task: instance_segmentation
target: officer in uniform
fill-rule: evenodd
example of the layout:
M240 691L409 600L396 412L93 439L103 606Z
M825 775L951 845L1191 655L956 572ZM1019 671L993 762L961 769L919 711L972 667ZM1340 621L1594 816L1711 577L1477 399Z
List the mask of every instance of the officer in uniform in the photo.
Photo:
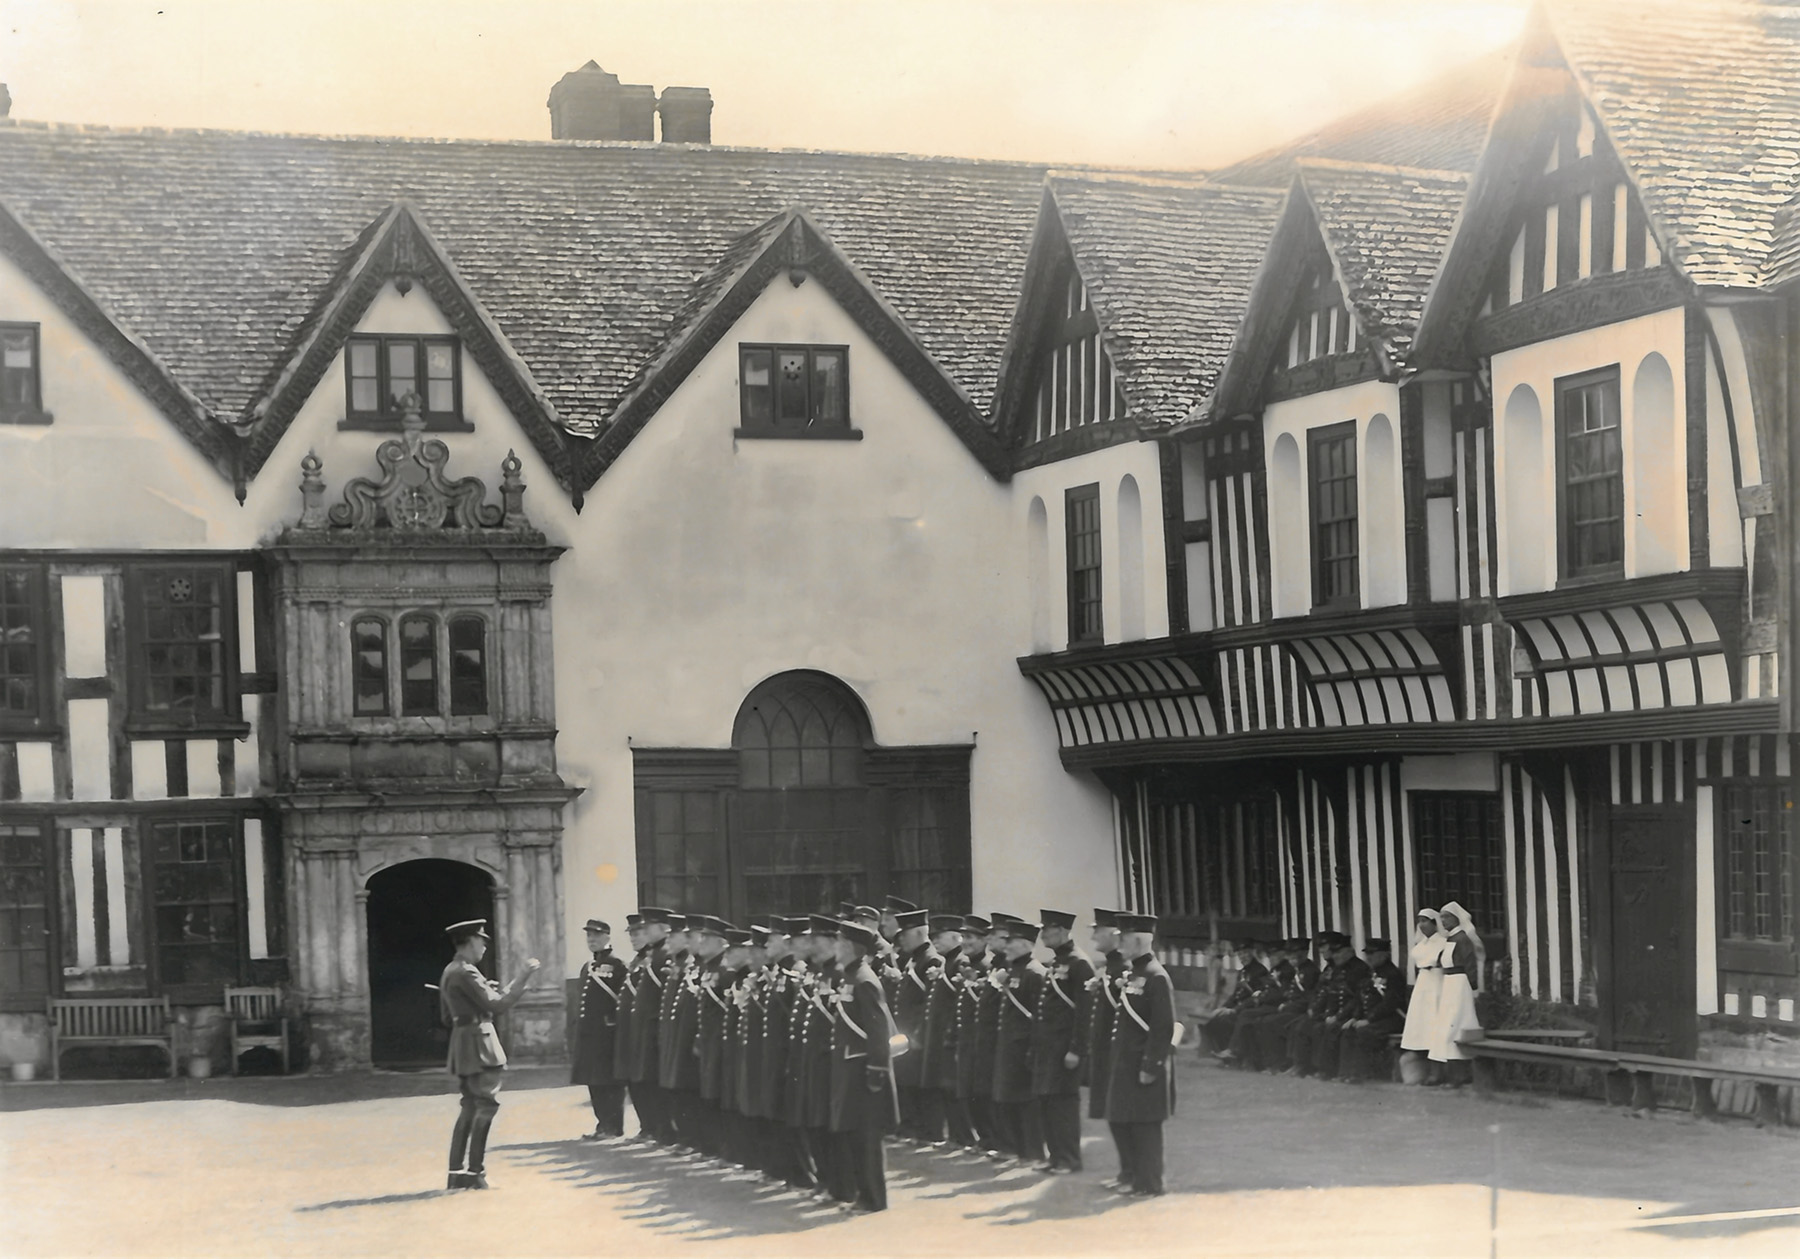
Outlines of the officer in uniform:
M764 1036L759 1082L765 1139L769 1146L769 1173L795 1188L811 1188L815 1182L806 1157L801 1125L792 1118L792 1096L798 1089L798 1046L803 1034L802 991L806 967L797 952L808 921L772 915L765 949L767 962L762 985Z
M644 944L632 961L637 980L630 1021L631 1049L627 1063L632 1101L638 1116L641 1136L659 1144L669 1144L675 1139L668 1098L661 1085L661 1016L669 957L670 911L662 907L646 906L640 909Z
M729 1002L724 990L729 982L723 971L723 956L728 946L727 923L714 916L699 916L697 928L693 915L689 918L690 934L695 939L695 965L677 1013L677 1038L691 1046L676 1069L676 1087L689 1093L688 1105L696 1128L695 1145L702 1153L715 1158L724 1152L722 1125L719 1114L725 1017Z
M1371 938L1365 943L1364 956L1368 969L1361 986L1357 1015L1345 1025L1340 1039L1338 1065L1338 1077L1348 1082L1362 1082L1374 1074L1375 1065L1387 1056L1388 1037L1403 1030L1408 1000L1407 987L1404 976L1392 961L1390 941L1383 938Z
M1105 1101L1109 1078L1110 1053L1117 1007L1117 989L1127 964L1121 952L1116 910L1094 908L1090 941L1100 962L1095 974L1089 981L1091 993L1088 1008L1088 1048L1082 1074L1089 1088L1088 1118L1105 1120Z
M935 1094L936 1103L947 1124L949 1146L968 1149L974 1145L974 1134L964 1101L957 1095L957 1022L962 973L966 966L962 954L964 918L957 915L932 915L928 923L932 948L942 963L934 969L927 1004L921 1087Z
M1262 1017L1252 1022L1241 1021L1231 1047L1233 1054L1244 1059L1248 1068L1266 1071L1280 1071L1287 1066L1287 1036L1294 1024L1306 1016L1317 993L1321 972L1309 954L1307 939L1300 937L1289 941L1289 953L1293 961L1289 982L1279 995L1279 1003Z
M645 930L641 913L627 914L627 937L634 955L626 966L620 986L615 1016L613 1065L615 1081L623 1094L630 1092L634 1071L635 1036L632 1018L642 975L640 960L646 947ZM638 1117L640 1132L637 1141L648 1137L647 1125L640 1110ZM637 1108L635 1097L632 1105Z
M700 959L697 953L708 923L704 915L672 916L671 949L662 1016L662 1083L669 1096L677 1142L702 1155L714 1154L712 1143L713 1132L702 1117L699 1100L700 1072L698 1039L700 1008ZM721 926L718 944L723 943Z
M891 1018L881 986L868 962L880 938L877 932L853 923L840 926L837 950L841 971L837 984L831 1065L831 1130L843 1138L842 1150L851 1168L856 1186L852 1210L879 1211L887 1208L883 1137L898 1123L898 1103L890 1061Z
M803 1109L809 1153L826 1192L836 1202L848 1204L856 1198L854 1171L831 1124L832 1102L833 1046L837 1021L836 1002L838 976L837 941L841 923L827 916L813 915L809 920L808 938L812 946L815 970L810 979L803 1045L805 1104Z
M944 963L930 942L927 911L916 909L895 909L892 914L898 928L893 943L900 962L901 981L892 1011L900 1034L906 1037L906 1049L893 1063L901 1116L900 1136L914 1141L934 1144L943 1139L944 1120L936 1091L926 1086L925 1072L928 1012L933 984Z
M1252 1007L1256 996L1270 981L1268 969L1256 957L1257 944L1253 941L1243 940L1236 944L1233 951L1238 967L1236 985L1201 1029L1201 1052L1216 1053L1227 1049L1241 1011Z
M1362 978L1369 969L1355 954L1350 937L1340 932L1325 932L1323 953L1327 964L1317 993L1306 1018L1296 1024L1289 1035L1290 1074L1304 1076L1316 1073L1335 1075L1337 1062L1337 1036L1341 1027L1360 1007L1359 992Z
M1073 947L1074 913L1041 909L1042 927L1039 940L1051 950L1033 1024L1031 1047L1032 1090L1037 1098L1048 1154L1045 1170L1054 1173L1082 1171L1080 1081L1088 1049L1086 1040L1092 994L1088 984L1095 974L1092 964Z
M460 1080L461 1106L452 1136L447 1187L486 1189L485 1152L488 1135L499 1106L497 1097L507 1059L492 1020L514 1006L523 996L527 982L542 964L535 958L529 960L523 973L502 991L477 968L490 943L484 918L454 923L446 929L455 955L442 974L439 987L440 1015L450 1030L447 1067Z
M1106 1100L1107 1120L1121 1155L1121 1168L1131 1169L1121 1188L1137 1197L1163 1194L1163 1123L1173 1114L1175 1101L1173 1075L1174 1003L1172 980L1152 951L1157 919L1151 915L1119 914L1118 921L1122 934L1122 948L1130 963L1120 990Z
M1034 1023L1047 972L1032 956L1039 930L1038 925L1015 919L1008 921L1004 969L995 973L1001 999L998 1012L993 1093L1006 1154L1033 1165L1044 1159L1042 1120L1033 1086L1031 1055Z
M991 1041L987 1042L984 1074L983 1024L985 1006L996 994L988 980L990 965L988 943L991 927L988 918L974 914L964 916L963 949L959 971L955 1042L956 1064L956 1098L970 1118L971 1149L993 1152L997 1147L991 1105L991 1090L986 1082L991 1076Z
M614 1075L618 1016L625 988L626 964L612 954L609 924L599 919L588 919L584 927L592 960L584 966L579 979L579 991L571 1057L571 1084L586 1085L597 1127L583 1139L598 1140L623 1136L624 1087Z

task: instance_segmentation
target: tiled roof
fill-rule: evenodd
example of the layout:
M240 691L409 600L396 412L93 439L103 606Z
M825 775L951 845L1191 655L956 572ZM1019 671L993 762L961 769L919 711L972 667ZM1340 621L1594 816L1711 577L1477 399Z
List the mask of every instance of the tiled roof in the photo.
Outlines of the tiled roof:
M802 205L894 307L934 359L985 409L994 385L1041 195L1043 166L949 159L637 144L510 143L343 139L203 131L135 131L14 124L0 126L1 197L176 378L225 419L242 416L287 359L377 222L399 200L409 204L524 361L567 428L586 432L605 420L633 381L762 227L791 205Z
M1791 206L1800 188L1800 8L1785 0L1553 0L1546 9L1552 30L1642 193L1649 213L1667 235L1668 254L1691 279L1700 284L1764 286L1800 277L1800 231Z
M1380 338L1397 358L1404 358L1419 320L1427 291L1438 271L1469 184L1463 173L1302 159L1298 178L1314 211L1365 335Z
M1057 172L1050 177L1050 192L1116 368L1121 373L1132 414L1149 423L1174 423L1184 419L1212 387L1227 354L1281 207L1282 195L1273 189L1223 187L1209 183L1074 175Z
M1412 166L1437 170L1473 170L1484 145L1493 110L1504 88L1513 57L1512 48L1503 48L1463 63L1416 88L1325 125L1303 137L1211 173L1214 181L1286 188L1301 157L1317 157L1355 162Z

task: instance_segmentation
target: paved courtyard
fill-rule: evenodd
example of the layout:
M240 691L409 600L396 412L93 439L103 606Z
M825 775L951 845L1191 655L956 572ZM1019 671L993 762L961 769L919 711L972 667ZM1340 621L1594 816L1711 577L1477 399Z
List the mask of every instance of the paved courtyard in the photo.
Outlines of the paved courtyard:
M587 1125L584 1094L547 1070L514 1071L490 1152L491 1192L443 1194L442 1151L455 1106L440 1075L0 1086L0 1255L655 1255L710 1256L1046 1255L1397 1256L1782 1255L1800 1254L1800 1133L1697 1123L1682 1114L1640 1120L1587 1103L1245 1076L1183 1059L1181 1117L1169 1126L1170 1195L1128 1203L1097 1188L1115 1165L1101 1126L1088 1123L1086 1175L1052 1178L898 1148L890 1155L891 1211L863 1218L633 1147L600 1147L573 1140Z

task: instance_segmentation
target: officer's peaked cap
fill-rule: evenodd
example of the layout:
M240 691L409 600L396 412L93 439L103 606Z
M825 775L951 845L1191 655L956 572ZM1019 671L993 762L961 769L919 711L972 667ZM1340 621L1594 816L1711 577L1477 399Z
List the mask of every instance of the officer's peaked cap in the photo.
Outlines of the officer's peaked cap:
M1096 928L1117 928L1118 911L1110 909L1096 908L1093 911L1093 923Z
M895 919L899 929L904 930L927 925L928 913L922 909L915 909L895 913Z
M1043 927L1072 928L1076 920L1076 914L1057 910L1041 909L1039 913L1041 922Z
M1119 913L1118 918L1118 926L1123 932L1140 933L1155 933L1159 920L1153 915L1137 913Z
M602 932L610 934L611 930L610 924L598 918L590 918L585 923L584 930L590 932Z
M932 915L929 920L929 930L932 935L936 935L946 932L961 932L965 925L965 920L962 916L948 914Z

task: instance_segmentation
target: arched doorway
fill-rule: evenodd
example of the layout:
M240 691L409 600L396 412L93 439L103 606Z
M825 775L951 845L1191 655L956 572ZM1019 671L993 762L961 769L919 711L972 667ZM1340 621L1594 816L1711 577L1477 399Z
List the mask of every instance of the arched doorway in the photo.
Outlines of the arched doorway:
M382 870L369 878L367 908L372 1063L378 1066L399 1067L443 1065L449 1035L439 1020L436 986L453 952L443 929L452 923L473 918L489 918L492 932L493 884L491 877L473 865L442 859L415 859ZM481 968L493 975L497 960L492 946Z

